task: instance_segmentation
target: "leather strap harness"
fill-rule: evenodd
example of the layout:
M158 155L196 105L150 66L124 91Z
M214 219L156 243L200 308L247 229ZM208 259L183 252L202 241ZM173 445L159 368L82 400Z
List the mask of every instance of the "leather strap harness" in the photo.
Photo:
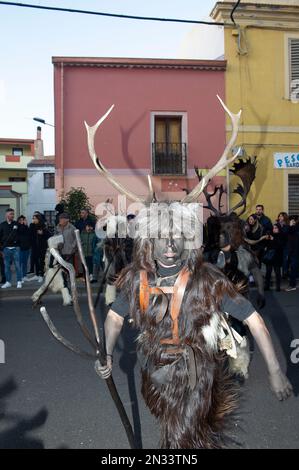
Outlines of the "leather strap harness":
M183 298L190 275L188 268L183 268L179 274L174 285L174 286L149 287L147 272L143 269L140 273L140 288L139 292L140 304L140 309L143 314L145 313L149 306L150 299L150 295L172 294L170 309L170 314L172 321L172 337L163 339L160 340L161 344L173 345L178 346L181 342L179 336L179 325L178 321ZM156 321L161 321L165 315L159 315ZM179 352L179 349L174 349L173 352Z

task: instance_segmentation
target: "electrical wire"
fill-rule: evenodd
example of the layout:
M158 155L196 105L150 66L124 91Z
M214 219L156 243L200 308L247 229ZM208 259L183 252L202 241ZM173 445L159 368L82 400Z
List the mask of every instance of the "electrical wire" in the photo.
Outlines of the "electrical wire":
M242 0L238 0L234 7L233 8L230 15L231 21L236 25L234 18L234 14L236 9L238 8L241 1Z
M137 20L148 21L171 22L181 23L198 24L203 24L213 26L223 26L227 23L219 22L205 21L184 19L172 18L167 18L149 17L130 15L119 14L99 12L98 11L84 10L73 9L69 8L53 7L16 2L10 2L0 1L0 5L12 6L19 7L46 10L63 12L83 14L90 15L110 17L115 18Z

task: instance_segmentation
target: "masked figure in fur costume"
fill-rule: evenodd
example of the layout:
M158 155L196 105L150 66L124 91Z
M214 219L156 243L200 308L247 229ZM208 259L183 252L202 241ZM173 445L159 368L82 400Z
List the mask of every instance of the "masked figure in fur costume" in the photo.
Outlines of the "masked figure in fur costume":
M223 430L226 419L236 406L236 394L225 367L225 357L221 351L223 332L226 328L224 318L224 311L247 324L258 343L267 363L271 387L280 399L287 398L291 391L291 386L281 370L265 325L262 319L249 302L237 292L226 276L216 267L202 260L201 250L185 250L185 238L176 238L171 231L169 237L154 239L136 238L132 265L125 269L118 280L119 294L108 314L105 324L107 359L107 367L96 366L97 371L104 379L111 374L113 349L125 317L129 313L140 330L137 348L142 371L142 391L146 404L161 424L161 448L217 448L223 445ZM146 208L137 218L143 226L148 214Z
M115 345L122 328L125 316L129 314L140 331L137 348L142 371L142 391L145 401L151 412L159 421L161 429L160 447L173 449L188 448L218 448L224 445L223 431L228 417L236 406L236 394L225 367L225 350L230 354L235 354L234 335L226 320L226 313L246 323L256 340L266 362L271 387L281 401L291 395L292 387L280 367L267 329L262 319L248 300L239 294L234 286L218 268L203 261L197 238L199 231L193 229L197 216L192 204L187 204L197 199L210 179L238 156L227 157L235 142L240 114L234 115L225 108L232 119L233 133L230 141L218 163L184 199L181 203L164 204L164 215L159 217L157 205L152 205L141 210L135 221L136 230L132 263L122 271L117 281L118 295L107 315L105 326L107 365L103 366L96 362L96 372L104 379L110 376L112 369L112 356ZM87 124L89 151L96 168L109 179L113 185L138 203L138 198L115 182L112 176L102 165L95 153L93 139L97 128L112 109L91 129ZM185 224L191 227L186 231Z

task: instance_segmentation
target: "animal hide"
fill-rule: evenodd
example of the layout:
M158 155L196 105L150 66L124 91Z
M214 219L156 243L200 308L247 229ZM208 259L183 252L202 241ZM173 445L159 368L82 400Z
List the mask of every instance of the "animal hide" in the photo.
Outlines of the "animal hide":
M49 267L50 259L50 251L48 250L46 254L45 263L45 274L43 283L39 289L33 294L31 298L33 302L36 302L41 295L43 295L47 288L47 287L54 293L61 292L64 307L72 304L72 299L68 289L65 285L62 269L59 269L59 265L55 261L52 268ZM55 273L55 277L53 277Z
M217 338L220 332L220 319L222 314L219 303L224 291L232 295L234 291L226 277L215 267L207 263L203 263L191 272L179 317L179 326L180 344L175 349L172 345L162 344L160 340L171 337L172 323L168 310L162 317L160 311L162 300L159 295L150 305L145 314L140 311L138 299L139 280L134 268L120 281L124 287L136 293L131 298L131 309L134 322L140 330L137 349L142 369L142 393L146 403L152 414L159 420L161 432L161 448L181 449L186 448L219 448L225 445L224 429L230 416L237 404L237 389L228 372L226 355L219 350ZM163 278L160 286L169 285L169 279L163 283ZM154 275L149 282L155 285Z

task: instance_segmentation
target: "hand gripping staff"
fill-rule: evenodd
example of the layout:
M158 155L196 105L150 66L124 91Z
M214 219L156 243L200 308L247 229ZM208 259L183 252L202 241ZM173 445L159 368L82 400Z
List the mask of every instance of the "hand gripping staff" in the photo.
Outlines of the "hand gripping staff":
M89 312L93 328L93 333L89 331L83 320L82 313L79 304L75 276L75 271L73 265L63 259L56 248L51 248L50 252L59 264L68 271L70 279L72 297L73 301L73 306L76 318L83 334L93 348L94 352L92 353L82 350L74 345L60 334L51 320L44 306L40 308L40 312L48 327L55 338L68 349L84 358L95 360L99 360L102 366L106 364L106 355L100 338L93 301L88 269L82 247L80 237L79 230L75 230L75 234L80 258L85 270L85 276L87 291ZM128 417L111 375L106 381L108 389L116 407L124 428L131 448L135 450L135 441L133 431Z

